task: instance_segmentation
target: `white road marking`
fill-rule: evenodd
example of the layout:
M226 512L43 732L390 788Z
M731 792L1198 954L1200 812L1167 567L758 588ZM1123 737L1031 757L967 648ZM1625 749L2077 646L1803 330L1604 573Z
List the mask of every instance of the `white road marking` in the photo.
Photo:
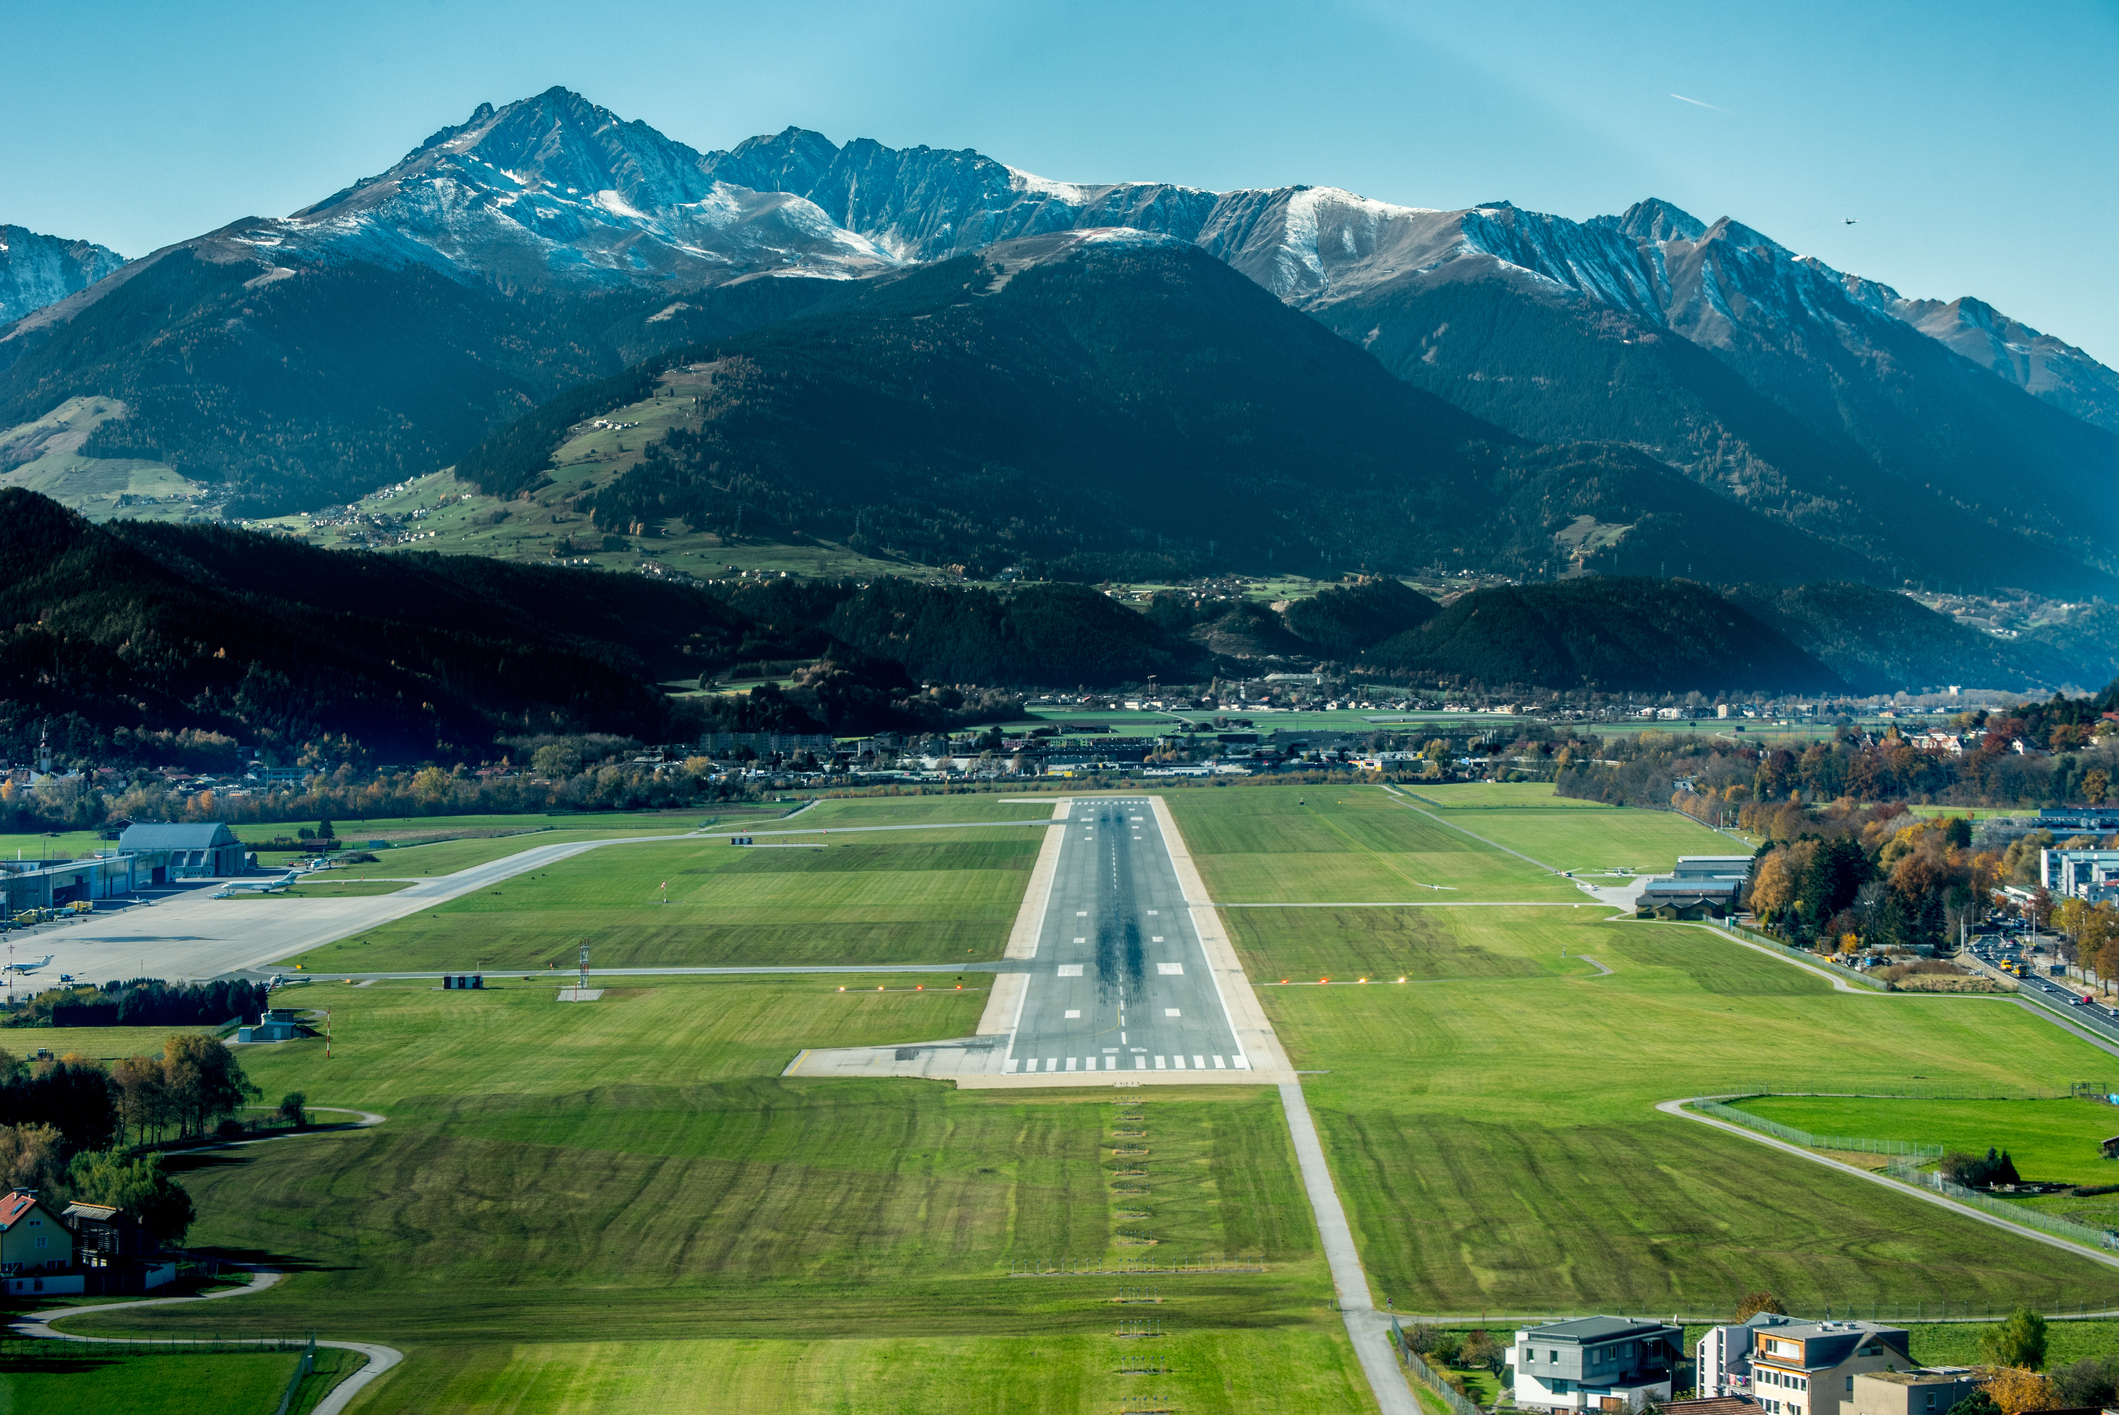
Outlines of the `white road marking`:
M1064 1012L1065 1019L1070 1020L1080 1019L1082 1012L1078 1009L1069 1009Z
M1179 962L1172 962L1164 961L1157 964L1159 975L1183 975L1183 964Z
M1170 1008L1165 1008L1165 1016L1171 1018L1175 1018L1181 1015L1180 1009L1172 1007Z
M1220 1055L1214 1055L1213 1060L1215 1069L1227 1069L1224 1057Z
M1151 936L1151 942L1160 943L1165 941L1164 936Z
M1084 975L1084 964L1064 964L1058 965L1057 976L1064 977L1080 977Z
M1155 1069L1168 1069L1166 1066L1166 1057L1159 1055L1154 1058Z
M1011 1058L1006 1061L1004 1069L1005 1073L1010 1074L1016 1073L1018 1066L1017 1060ZM1033 1060L1031 1066L1033 1069L1035 1064Z
M1239 1055L1233 1058L1233 1065L1234 1069L1250 1069L1247 1059L1243 1056Z
M1193 1058L1193 1064L1195 1069L1206 1069L1206 1063L1203 1056L1195 1054Z
M1147 1058L1143 1055L1135 1055L1134 1060L1136 1069L1147 1069Z
M1076 936L1073 941L1078 944L1086 943L1087 939L1083 936Z
M1151 910L1146 911L1149 916L1155 916L1159 914L1159 910Z
M1181 1055L1176 1055L1171 1058L1174 1069L1186 1069L1185 1058Z
M1058 1067L1058 1062L1057 1058L1047 1058L1045 1068L1047 1072L1057 1071Z
M1076 917L1087 917L1088 910L1080 910L1076 912Z
M1071 1072L1077 1070L1077 1058L1069 1057L1066 1062L1066 1071Z

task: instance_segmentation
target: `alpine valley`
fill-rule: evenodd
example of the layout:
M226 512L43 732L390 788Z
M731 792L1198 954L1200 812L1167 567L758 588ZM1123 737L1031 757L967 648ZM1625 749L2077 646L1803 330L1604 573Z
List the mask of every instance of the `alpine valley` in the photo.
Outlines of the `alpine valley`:
M451 468L461 493L577 519L599 550L688 533L837 546L869 563L955 567L972 577L1175 580L1215 573L1691 576L1742 585L1761 615L1786 584L2005 586L2056 599L2109 596L2119 574L2119 372L1973 298L1915 299L1795 253L1729 217L1708 223L1655 198L1582 222L1493 202L1454 212L1393 206L1327 187L1215 192L1161 183L1078 184L1035 177L975 152L835 142L799 127L703 153L557 87L435 133L394 166L284 218L249 217L125 263L103 248L0 227L0 483L44 492L91 516L255 520L322 510ZM1970 645L1951 652L2029 683L2091 672L2063 654ZM621 430L590 458L579 439L599 422Z

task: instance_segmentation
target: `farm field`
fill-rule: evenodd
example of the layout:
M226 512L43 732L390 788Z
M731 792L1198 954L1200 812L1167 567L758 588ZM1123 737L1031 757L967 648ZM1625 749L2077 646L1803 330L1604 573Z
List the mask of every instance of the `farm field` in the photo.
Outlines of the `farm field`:
M299 956L305 970L335 972L483 966L490 970L573 966L584 941L596 966L792 965L980 961L1000 956L1042 840L1041 829L916 830L856 836L794 848L731 847L724 837L634 844L587 852Z
M1412 811L1390 794L1373 787L1340 785L1301 787L1250 787L1170 793L1170 805L1216 902L1273 903L1296 902L1373 903L1431 899L1446 902L1578 902L1586 897L1576 886Z
M271 1256L295 1274L277 1289L208 1308L79 1318L79 1332L321 1329L390 1342L410 1357L362 1403L367 1409L655 1410L710 1381L720 1410L1074 1410L1113 1405L1138 1388L1115 1376L1120 1317L1162 1317L1169 1392L1191 1410L1363 1410L1361 1378L1336 1317L1276 1097L1268 1090L1210 1088L1126 1097L1152 1152L1144 1162L1115 1158L1110 1091L961 1091L925 1081L783 1081L778 1074L800 1047L883 1043L968 1033L984 992L908 988L899 976L817 979L647 979L588 1004L558 1004L547 981L452 994L412 985L311 984L300 1000L334 1012L334 1059L309 1040L244 1053L245 1068L268 1095L304 1089L314 1104L354 1105L388 1115L383 1126L177 1159L202 1215L191 1242L228 1256ZM1117 1277L1010 1278L1013 1266L1255 1254L1267 1273L1161 1276L1159 1307L1116 1307ZM1119 1181L1121 1163L1149 1173Z

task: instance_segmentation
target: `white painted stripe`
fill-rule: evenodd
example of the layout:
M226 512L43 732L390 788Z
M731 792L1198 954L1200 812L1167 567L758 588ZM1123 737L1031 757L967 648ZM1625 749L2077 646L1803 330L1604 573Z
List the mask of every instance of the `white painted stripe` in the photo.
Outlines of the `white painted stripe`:
M1186 1069L1185 1058L1181 1055L1176 1055L1171 1058L1174 1069Z
M1028 1058L1023 1065L1026 1072L1035 1072L1038 1068L1038 1062L1036 1058Z
M1135 1069L1147 1069L1147 1061L1145 1056L1136 1054L1134 1058Z
M1057 977L1082 977L1084 965L1078 964L1063 964L1057 966Z
M1158 974L1167 976L1183 974L1184 968L1182 962L1157 962Z
M1077 1070L1077 1058L1069 1057L1066 1061L1066 1071L1071 1072Z
M1181 1010L1177 1008L1166 1008L1164 1011L1167 1018L1175 1018L1181 1016Z
M1052 1072L1058 1070L1058 1058L1046 1058L1045 1071Z
M1155 1069L1168 1069L1166 1065L1166 1057L1159 1055L1154 1058L1154 1063Z
M1226 1064L1223 1056L1219 1055L1214 1055L1213 1060L1215 1069L1226 1069Z
M1233 1058L1233 1065L1234 1069L1250 1069L1247 1059L1243 1055L1238 1055Z
M1076 917L1087 917L1088 910L1078 910L1076 913Z
M1151 936L1151 941L1157 943L1161 943L1165 941L1164 936Z
M1206 1069L1206 1063L1203 1056L1195 1054L1193 1058L1193 1064L1195 1069Z
M1088 940L1083 936L1076 936L1073 941L1078 944L1084 943Z
M1018 1063L1016 1059L1011 1058L1006 1061L1004 1068L1005 1073L1010 1074L1016 1074L1018 1067Z
M1069 1020L1079 1019L1082 1012L1078 1009L1069 1009L1064 1011L1064 1017Z

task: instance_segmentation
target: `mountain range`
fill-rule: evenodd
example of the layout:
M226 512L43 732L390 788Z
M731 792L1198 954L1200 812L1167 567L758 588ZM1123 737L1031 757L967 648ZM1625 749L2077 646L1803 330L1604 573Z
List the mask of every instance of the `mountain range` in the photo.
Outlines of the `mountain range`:
M1147 310L1234 308L1181 252L1203 254L1454 413L1423 411L1412 434L1370 397L1358 428L1319 429L1320 407L1291 396L1254 405L1243 446L1296 448L1308 437L1400 448L1337 482L1326 460L1300 474L1311 495L1379 506L1363 484L1428 510L1436 534L1340 536L1334 545L1291 523L1246 537L1199 534L1197 490L1112 514L1148 541L1210 541L1201 565L1300 541L1340 569L1445 563L1515 572L1550 565L1652 573L1734 546L1748 580L1839 579L2016 585L2067 596L2109 592L2119 574L2118 510L2103 491L2119 467L2119 373L1974 299L1918 300L1794 253L1734 219L1707 223L1656 199L1581 223L1496 201L1453 212L1392 206L1326 187L1212 192L1172 184L1052 182L971 152L834 142L799 127L703 153L558 88L439 131L392 168L283 219L249 218L122 266L0 328L0 429L40 418L69 397L97 395L128 411L94 428L78 455L162 463L225 488L233 515L289 511L455 461L543 401L681 348L721 358L717 341L756 339L842 389L863 379L853 362L942 312L910 307L918 272L977 262L985 354L1036 348L1001 326L1009 271L1065 265L1089 373L1046 370L1044 384L1108 380L1095 358L1143 337L1124 324ZM866 426L838 418L834 432L871 470L873 518L899 521L909 486L888 485L918 411L882 388ZM1199 489L1229 428L1202 380L1151 397ZM850 325L870 331L834 373L831 347L791 343ZM1510 533L1465 533L1486 500L1514 508ZM776 450L722 439L723 452L770 464ZM1673 544L1667 523L1687 519L1713 531ZM1262 359L1280 336L1234 339ZM1335 355L1333 379L1374 386ZM859 488L841 507L867 524ZM686 500L681 475L656 501ZM808 415L783 400L778 427ZM1009 553L989 535L973 558ZM1603 482L1632 484L1607 506Z

